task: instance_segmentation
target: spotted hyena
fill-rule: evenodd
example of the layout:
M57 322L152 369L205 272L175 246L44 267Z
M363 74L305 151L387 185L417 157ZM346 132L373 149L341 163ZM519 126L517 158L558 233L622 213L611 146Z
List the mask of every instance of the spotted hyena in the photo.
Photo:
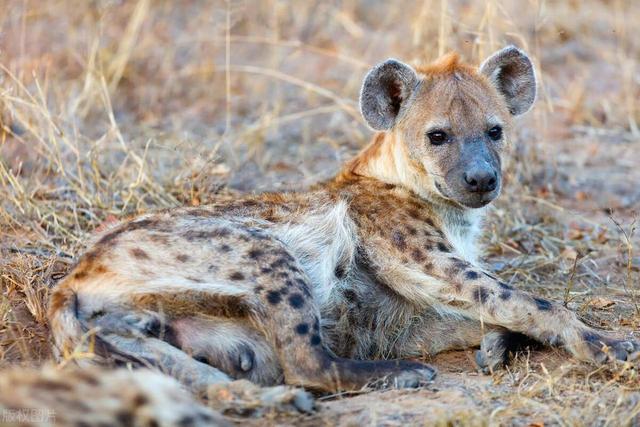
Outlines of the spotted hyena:
M504 283L482 267L477 239L486 206L500 194L502 155L513 131L513 118L529 110L536 96L535 70L526 54L512 46L492 54L478 69L464 63L453 53L428 66L415 68L393 59L377 65L366 75L360 97L360 109L368 125L378 132L369 145L346 165L335 178L306 192L250 195L239 198L221 198L209 206L180 208L143 215L102 233L52 295L49 314L58 353L65 354L92 345L100 358L162 368L195 389L241 377L262 385L284 383L321 391L354 390L372 383L382 386L415 387L435 378L434 368L408 359L448 350L480 346L476 362L487 371L505 363L507 355L528 340L562 347L578 359L597 362L635 357L640 347L638 341L619 339L586 326L567 308Z

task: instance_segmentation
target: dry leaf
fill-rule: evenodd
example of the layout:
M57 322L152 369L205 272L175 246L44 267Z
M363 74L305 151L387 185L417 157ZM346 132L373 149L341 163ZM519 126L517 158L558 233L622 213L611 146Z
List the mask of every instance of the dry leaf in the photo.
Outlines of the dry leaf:
M590 306L596 309L600 309L602 310L607 309L617 304L613 301L609 299L601 297L597 297L588 302L588 306Z
M567 234L567 237L572 240L579 240L583 239L584 235L583 231L576 229L570 229Z
M576 250L572 248L568 247L561 252L560 256L565 259L571 260L575 260L578 256L578 254Z

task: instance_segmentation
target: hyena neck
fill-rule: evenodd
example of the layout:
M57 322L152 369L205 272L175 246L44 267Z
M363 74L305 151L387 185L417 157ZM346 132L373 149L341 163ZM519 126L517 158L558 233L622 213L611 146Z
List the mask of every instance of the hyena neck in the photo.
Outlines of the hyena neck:
M468 261L475 264L479 251L477 240L481 231L482 221L485 215L485 209L473 209L465 208L444 199L429 189L433 188L432 177L420 163L410 158L405 145L400 136L394 132L382 132L375 135L370 144L351 160L347 162L336 178L336 183L343 183L366 178L373 179L403 187L419 197L438 218L440 223L451 244L456 248L458 253Z
M347 163L337 178L338 181L349 181L361 177L372 178L384 182L404 187L426 200L431 200L434 196L426 191L429 177L422 166L417 162L410 159L405 146L400 136L393 132L381 132L376 135L367 147Z

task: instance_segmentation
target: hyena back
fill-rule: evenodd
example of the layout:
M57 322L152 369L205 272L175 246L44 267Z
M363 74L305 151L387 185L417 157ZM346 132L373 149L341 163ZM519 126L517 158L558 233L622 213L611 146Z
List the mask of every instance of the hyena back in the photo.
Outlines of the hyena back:
M479 69L462 63L456 55L448 55L430 66L415 69L393 59L374 67L365 78L359 102L366 122L380 133L332 180L303 193L267 194L224 200L204 207L175 209L141 216L103 233L52 295L49 314L57 349L62 355L95 338L97 352L112 359L161 367L195 389L241 377L265 385L284 383L325 391L354 390L370 383L412 388L432 379L436 371L425 364L403 360L447 350L481 346L476 359L483 369L494 369L528 339L563 347L582 360L632 359L640 348L635 340L620 340L586 326L563 306L528 294L496 279L479 265L477 237L485 208L501 190L503 153L513 131L513 117L527 112L535 99L535 76L530 59L521 51L510 46L492 55Z

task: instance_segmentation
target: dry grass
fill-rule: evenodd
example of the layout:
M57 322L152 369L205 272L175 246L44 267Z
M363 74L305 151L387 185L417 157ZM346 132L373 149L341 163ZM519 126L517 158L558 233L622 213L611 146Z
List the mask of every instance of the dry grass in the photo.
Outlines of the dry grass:
M204 203L220 192L302 188L329 176L371 136L358 115L355 100L363 74L370 65L390 56L425 63L453 48L475 63L506 43L516 43L533 54L541 83L538 105L521 123L507 188L493 212L486 237L490 266L507 281L566 303L593 325L626 332L640 329L640 259L635 219L640 201L638 145L640 141L640 42L634 25L640 18L640 3L631 0L597 1L490 0L483 2L436 0L397 3L377 1L284 1L174 2L157 0L117 1L17 1L5 2L0 20L0 266L0 365L40 364L49 358L45 310L48 289L63 275L89 234L106 221L161 207ZM640 399L638 372L627 365L598 369L566 361L562 353L548 352L517 363L511 371L488 378L474 377L471 361L464 370L439 359L444 380L437 391L379 393L328 401L320 415L305 422L418 423L458 424L534 423L619 425L639 423ZM389 410L381 410L377 401L384 400Z

